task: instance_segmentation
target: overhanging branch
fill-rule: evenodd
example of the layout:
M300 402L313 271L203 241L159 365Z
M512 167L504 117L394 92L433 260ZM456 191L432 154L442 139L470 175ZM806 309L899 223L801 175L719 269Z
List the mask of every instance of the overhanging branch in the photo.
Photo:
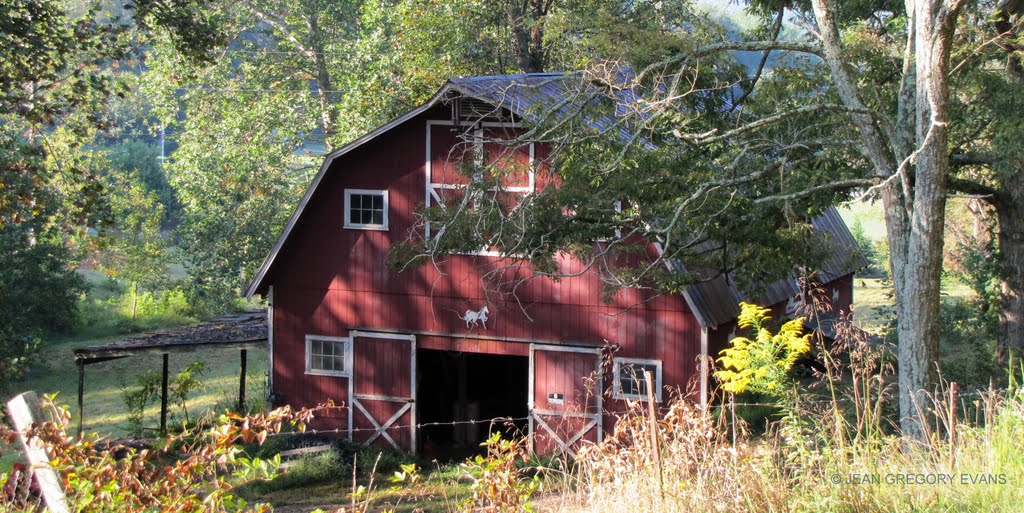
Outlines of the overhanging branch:
M791 193L761 197L754 200L754 204L760 204L778 201L785 201L807 197L825 191L836 191L871 185L878 183L878 178L863 178L861 179L852 179L836 181L802 190Z
M697 134L673 133L676 137L695 145L716 143L747 132L755 131L790 118L820 111L842 112L875 116L875 112L870 109L853 107L837 104L821 104L806 106L759 119L715 136L714 131Z

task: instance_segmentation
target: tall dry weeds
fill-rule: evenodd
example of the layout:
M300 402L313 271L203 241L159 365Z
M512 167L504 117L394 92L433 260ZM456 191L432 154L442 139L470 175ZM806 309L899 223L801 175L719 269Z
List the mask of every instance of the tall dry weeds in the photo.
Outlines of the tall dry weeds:
M919 417L930 426L927 441L918 444L900 435L892 404L893 372L889 348L872 342L846 318L837 323L837 344L818 339L818 372L815 379L801 379L800 398L767 435L752 439L741 429L732 429L726 402L716 407L722 415L681 398L669 403L667 412L652 425L646 405L636 402L616 423L614 433L599 444L582 448L558 500L546 502L563 511L614 512L662 511L731 512L1024 512L1024 388L1012 381L1009 388L965 391L945 381L919 405Z

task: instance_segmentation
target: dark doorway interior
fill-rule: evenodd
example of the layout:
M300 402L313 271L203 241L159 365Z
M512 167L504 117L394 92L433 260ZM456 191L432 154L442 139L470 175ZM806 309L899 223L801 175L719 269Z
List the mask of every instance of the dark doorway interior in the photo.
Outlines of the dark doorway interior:
M431 458L460 458L481 451L480 445L490 433L499 430L509 435L526 433L528 408L528 357L510 356L419 349L417 353L417 415L419 424L438 423L442 425L424 425L420 429L421 454ZM470 420L483 421L475 424L459 423Z

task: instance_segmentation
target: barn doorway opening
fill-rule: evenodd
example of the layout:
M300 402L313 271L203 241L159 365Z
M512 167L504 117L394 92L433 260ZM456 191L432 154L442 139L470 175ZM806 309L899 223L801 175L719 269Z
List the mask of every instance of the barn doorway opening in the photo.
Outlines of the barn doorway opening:
M509 436L525 434L527 430L528 400L529 358L524 356L512 356L419 349L417 353L417 414L420 427L421 453L430 458L462 458L481 451L480 443L495 431L501 431Z

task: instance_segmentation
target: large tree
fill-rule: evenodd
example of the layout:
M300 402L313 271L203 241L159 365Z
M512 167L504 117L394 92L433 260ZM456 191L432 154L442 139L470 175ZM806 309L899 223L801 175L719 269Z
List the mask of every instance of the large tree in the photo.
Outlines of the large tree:
M538 71L550 66L575 66L582 49L597 47L587 28L649 18L654 2L642 2L629 9L618 2L591 1L558 2L378 0L367 2L247 0L240 2L214 2L209 9L224 21L229 38L220 50L222 58L202 63L182 60L174 46L158 38L149 52L143 88L162 124L170 129L177 146L167 170L182 207L181 235L196 298L207 298L214 307L222 306L243 286L272 244L291 211L280 205L293 205L319 162L316 153L328 152L428 99L449 77ZM546 31L550 19L557 28Z
M595 264L608 250L589 246L586 237L626 241L635 236L660 242L665 252L653 263L646 260L617 284L653 284L672 290L679 285L655 275L664 272L657 260L695 264L750 278L751 284L781 270L763 262L798 263L790 251L804 243L808 218L839 194L859 186L881 196L885 210L896 304L901 425L907 435L919 438L923 395L935 381L939 330L939 287L942 268L944 212L949 172L950 55L963 1L909 0L904 4L812 0L807 4L759 2L774 26L791 10L807 25L806 37L781 39L777 28L763 31L764 39L728 40L696 18L667 20L659 37L645 38L661 43L662 53L648 52L625 61L638 71L633 79L614 66L596 66L579 81L580 113L537 114L530 137L546 139L556 146L552 162L560 176L561 203L540 199L510 211L494 201L494 208L451 209L474 219L463 225L484 227L468 245L458 241L425 246L428 252L455 251L497 241L532 258L543 272L551 271L550 258L558 251L569 250ZM738 73L731 53L736 51L785 52L789 59L770 73ZM887 38L898 51L887 56L885 74L896 86L880 88L862 48L874 38ZM631 91L614 116L619 122L599 130L585 120L601 115L599 98L623 98L617 91ZM438 222L459 223L449 214L434 212ZM494 213L501 221L479 223L479 218ZM584 137L564 136L575 125ZM621 213L611 207L616 200L628 205ZM473 234L473 230L452 230L452 234ZM560 222L569 208L571 223Z
M966 15L959 35L956 56L957 72L953 74L953 117L955 121L951 147L952 166L950 186L954 192L971 195L992 207L996 227L995 256L999 262L998 307L1000 353L1004 358L1009 351L1024 352L1024 156L1020 143L1024 131L1019 114L1024 108L1024 48L1021 44L1021 17L1024 12L1024 2L1005 0L995 3L994 13L987 10Z
M123 92L115 68L134 52L134 38L154 27L166 27L182 54L194 59L205 59L204 49L219 40L215 22L205 17L196 0L135 1L129 14L117 19L93 6L72 12L73 3L33 0L1 0L0 5L0 209L0 350L5 358L0 370L0 382L22 371L42 332L70 327L74 321L76 302L83 284L74 274L77 244L82 244L87 228L110 220L105 208L105 193L94 153L88 147L98 133L112 126L108 109L111 99Z

